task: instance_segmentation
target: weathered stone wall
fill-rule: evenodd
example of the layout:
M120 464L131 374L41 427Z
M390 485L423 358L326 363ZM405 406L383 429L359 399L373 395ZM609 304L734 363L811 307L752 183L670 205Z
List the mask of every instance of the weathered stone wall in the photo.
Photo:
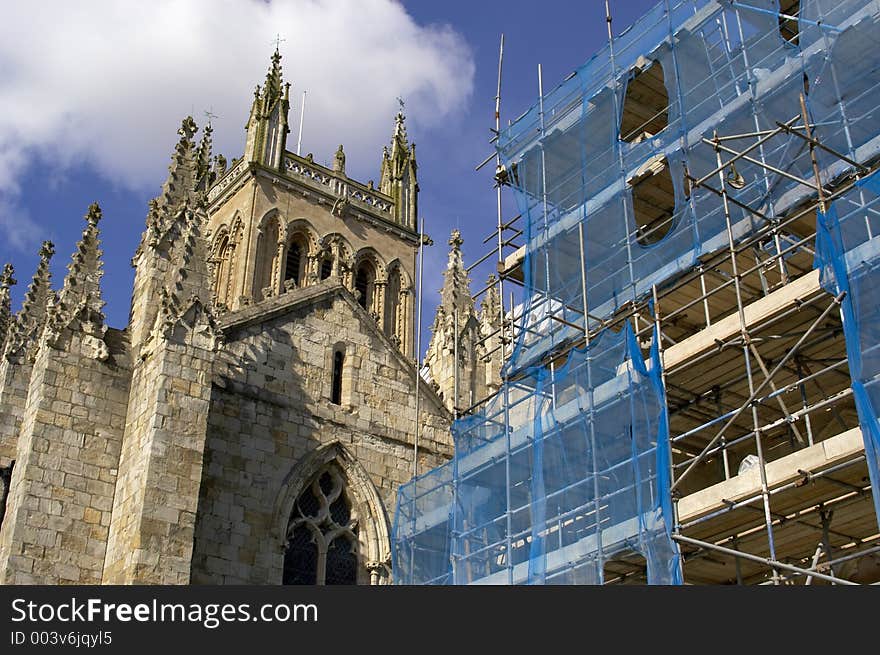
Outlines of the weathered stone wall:
M69 335L62 348L51 347L43 340L34 364L17 446L5 517L0 535L0 583L100 583L128 396L129 371L118 333L110 335L111 357L105 361L94 358L91 349L75 334Z
M130 336L133 357L138 358L140 348L153 326L159 306L159 291L164 281L170 266L167 256L162 256L161 252L153 248L148 244L143 244L133 259L133 264L136 269L133 287L128 332Z
M186 584L189 580L195 518L201 477L213 351L194 337L189 326L179 326L172 334L158 338L138 364L133 376L131 399L126 420L103 577L103 582L110 584Z
M225 319L227 343L212 391L204 467L193 558L192 582L212 584L233 583L280 584L290 499L298 495L296 468L320 447L335 444L351 457L349 483L353 486L360 472L377 494L386 515L370 517L378 525L369 531L376 544L362 544L362 565L367 567L367 552L380 559L389 556L387 540L398 485L410 479L415 428L414 367L406 362L393 345L370 324L371 319L333 279L316 286L293 291L260 303ZM452 452L448 415L432 392L423 387L422 402L421 471L446 461ZM336 347L345 347L342 405L330 402L332 352ZM355 501L366 505L370 490L351 489Z
M32 372L32 363L25 361L12 361L3 357L0 363L0 466L7 466L15 459L19 433L27 399L28 388Z

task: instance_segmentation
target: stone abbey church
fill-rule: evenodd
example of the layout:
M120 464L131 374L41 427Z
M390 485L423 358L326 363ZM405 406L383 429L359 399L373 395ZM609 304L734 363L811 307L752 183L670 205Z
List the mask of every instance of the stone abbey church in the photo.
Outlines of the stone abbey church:
M9 308L14 271L7 264L0 285L0 584L385 584L391 581L390 536L396 489L413 475L416 440L420 472L442 463L452 454L450 427L454 407L465 407L497 387L499 362L485 360L493 341L479 342L499 326L498 298L489 293L476 312L455 232L424 369L419 373L413 345L418 242L416 145L409 143L402 112L397 115L390 146L382 153L379 186L347 178L342 145L330 169L286 150L290 87L282 79L280 54L275 50L264 85L257 87L246 128L244 154L230 163L212 153L210 124L198 140L192 118L183 120L165 184L147 209L146 228L132 260L135 276L128 326L121 330L106 326L101 292L100 207L92 205L60 291L53 289L49 269L53 244L43 243L39 264L17 314Z

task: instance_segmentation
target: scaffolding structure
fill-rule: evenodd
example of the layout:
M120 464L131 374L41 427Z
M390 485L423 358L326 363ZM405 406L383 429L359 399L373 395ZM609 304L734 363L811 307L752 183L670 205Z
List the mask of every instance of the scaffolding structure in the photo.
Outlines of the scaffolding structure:
M509 185L520 209L516 220L498 220L493 240L502 283L522 286L522 301L502 306L505 363L501 392L469 409L453 426L457 453L450 463L413 479L399 490L393 537L394 579L402 584L545 583L847 584L880 580L880 176L880 2L872 0L691 0L665 0L616 38L610 31L608 45L504 130L496 138L499 189Z

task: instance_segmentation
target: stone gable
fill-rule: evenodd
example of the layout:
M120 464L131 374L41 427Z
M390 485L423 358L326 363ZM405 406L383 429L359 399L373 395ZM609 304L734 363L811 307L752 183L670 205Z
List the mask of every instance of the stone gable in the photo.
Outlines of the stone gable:
M330 447L340 449L360 475L352 474L377 495L380 506L369 519L381 526L377 533L388 535L397 486L411 477L416 414L414 388L415 368L398 351L344 287L331 278L317 286L290 292L255 305L220 322L227 341L215 367L194 550L192 582L199 583L279 583L287 517L279 512L286 498L299 492L286 484L310 454ZM422 385L420 469L444 462L452 453L448 414L432 390ZM385 565L390 554L388 541L364 538L360 551L364 567L372 562ZM341 404L331 402L332 353L339 348L345 348ZM378 567L380 579L388 578Z

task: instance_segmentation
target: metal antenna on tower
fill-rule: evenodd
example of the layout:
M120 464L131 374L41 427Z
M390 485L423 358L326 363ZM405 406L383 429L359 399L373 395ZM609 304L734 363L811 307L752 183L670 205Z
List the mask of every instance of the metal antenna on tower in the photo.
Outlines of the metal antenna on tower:
M212 112L212 107L207 110L204 110L203 113L207 119L208 125L212 124L213 119L218 118L220 116Z
M298 156L301 154L301 150L303 130L304 115L306 96L307 92L303 91L301 107L299 130L296 153Z

